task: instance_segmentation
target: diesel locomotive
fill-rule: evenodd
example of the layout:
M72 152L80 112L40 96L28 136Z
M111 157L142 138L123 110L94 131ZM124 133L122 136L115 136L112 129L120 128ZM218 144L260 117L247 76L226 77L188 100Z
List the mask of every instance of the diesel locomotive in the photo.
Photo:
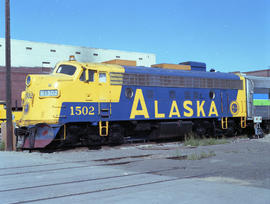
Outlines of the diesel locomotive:
M263 135L261 126L265 131L269 130L270 112L270 78L248 77L241 74L225 73L212 71L207 73L205 63L189 62L181 63L172 67L162 64L151 67L141 67L99 63L81 63L72 58L70 60L58 63L50 75L27 75L26 80L26 88L22 95L22 103L23 111L21 119L17 123L18 127L14 130L18 140L17 147L23 149L46 148L55 148L77 144L85 145L90 147L99 146L103 144L122 144L125 137L135 138L144 136L152 140L170 137L180 137L191 130L199 136L236 135L246 129L255 129L257 135Z

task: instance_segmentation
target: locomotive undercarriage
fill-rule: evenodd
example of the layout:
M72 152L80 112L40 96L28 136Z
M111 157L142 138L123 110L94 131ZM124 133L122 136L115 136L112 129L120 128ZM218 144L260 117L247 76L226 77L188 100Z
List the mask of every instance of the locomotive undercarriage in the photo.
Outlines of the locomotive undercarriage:
M240 122L238 119L232 119L228 120L228 124L226 129L222 128L221 122L215 119L202 120L199 119L191 121L187 120L163 121L132 121L110 122L109 125L108 136L99 136L99 128L98 124L82 123L71 123L61 127L61 128L52 144L48 145L48 148L55 148L77 146L87 146L91 149L98 149L103 145L120 145L124 143L126 138L132 138L136 140L136 138L144 139L146 141L154 141L175 138L179 140L183 140L187 134L192 132L192 136L200 138L207 137L231 137L243 133L243 129L239 126Z
M55 140L49 145L46 147L51 149L78 146L86 146L90 148L88 149L98 149L103 145L119 145L123 143L124 141L124 133L123 133L120 125L115 124L111 124L109 128L109 135L105 137L106 136L100 136L99 133L99 127L97 124L83 123L70 123L61 127L57 135Z
M86 146L90 149L99 149L103 145L120 145L124 143L127 138L135 139L142 139L145 141L155 141L174 138L178 140L184 140L188 134L198 138L211 137L219 138L220 137L230 137L245 133L251 133L248 135L254 135L254 127L252 122L247 122L246 128L241 128L240 122L239 118L228 119L226 128L222 127L221 121L214 119L196 119L192 120L156 121L127 121L109 122L108 129L108 136L100 136L100 128L98 123L69 123L61 126L56 136L52 142L45 147L48 149L68 148L76 146ZM16 135L20 140L24 134L24 142L28 140L31 150L31 146L35 140L35 134L39 133L38 128L42 125L37 125L37 127L28 129L22 128L18 129ZM270 122L263 122L262 126L265 132L269 132ZM42 126L47 128L48 126L44 125ZM22 139L18 142L22 143Z

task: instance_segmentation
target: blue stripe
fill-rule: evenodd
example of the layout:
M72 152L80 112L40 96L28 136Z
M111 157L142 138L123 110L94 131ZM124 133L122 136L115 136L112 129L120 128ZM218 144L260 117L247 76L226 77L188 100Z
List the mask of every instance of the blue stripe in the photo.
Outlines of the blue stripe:
M254 94L253 97L253 99L269 99L269 94Z

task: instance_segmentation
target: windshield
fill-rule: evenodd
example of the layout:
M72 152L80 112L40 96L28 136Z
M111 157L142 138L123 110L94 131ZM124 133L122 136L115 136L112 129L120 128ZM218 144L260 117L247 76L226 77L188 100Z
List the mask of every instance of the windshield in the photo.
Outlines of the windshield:
M73 75L75 73L76 69L76 67L71 65L60 65L57 70L56 73L60 73L69 75Z

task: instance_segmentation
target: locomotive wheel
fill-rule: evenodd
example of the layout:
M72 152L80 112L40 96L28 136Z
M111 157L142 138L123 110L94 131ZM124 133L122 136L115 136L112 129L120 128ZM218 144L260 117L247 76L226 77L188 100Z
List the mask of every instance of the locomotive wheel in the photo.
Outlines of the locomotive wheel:
M212 134L214 127L211 127L211 124L207 121L196 121L194 124L193 129L194 135L195 133L195 138L199 138L208 137L210 133L211 134Z
M108 141L109 145L113 146L120 145L124 143L124 138L122 129L120 125L113 125L111 128L110 132L112 133L109 134Z
M102 142L102 138L98 135L88 135L88 149L94 150L101 149Z
M109 137L108 140L109 138L109 145L113 146L120 145L124 143L124 139L123 135L120 134L122 133L117 132L116 133L112 133Z

